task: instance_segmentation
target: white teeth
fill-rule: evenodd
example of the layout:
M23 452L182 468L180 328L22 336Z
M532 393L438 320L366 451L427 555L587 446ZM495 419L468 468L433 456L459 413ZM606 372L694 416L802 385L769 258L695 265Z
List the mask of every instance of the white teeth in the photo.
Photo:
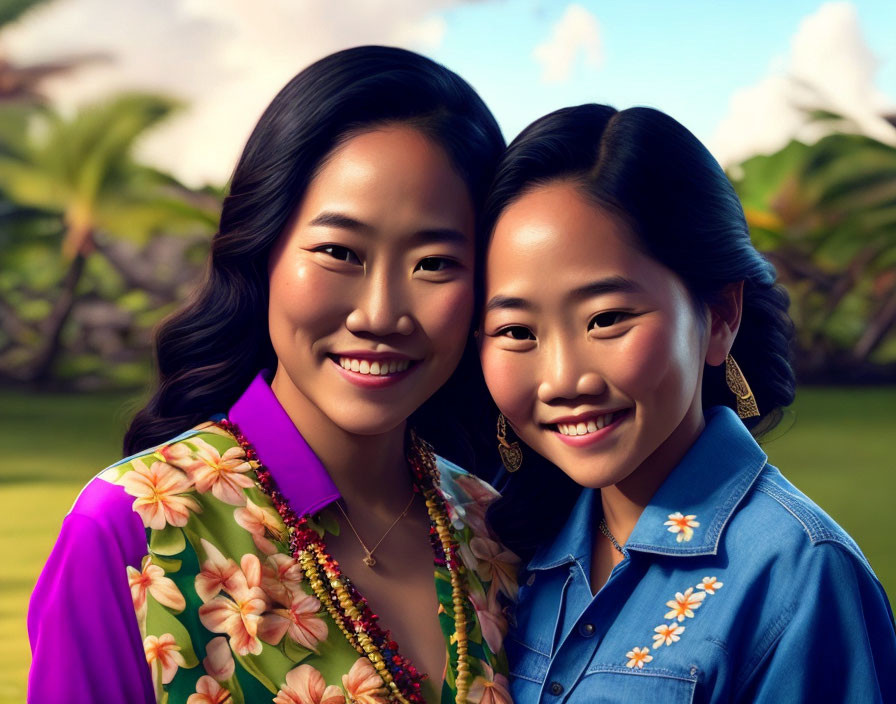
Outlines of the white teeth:
M406 370L410 364L409 360L372 361L340 357L338 361L341 367L347 370L367 375L375 375L382 376Z
M574 424L566 424L558 423L557 427L560 433L567 436L579 436L595 432L605 427L611 423L613 419L613 413L594 417L586 422L581 422Z

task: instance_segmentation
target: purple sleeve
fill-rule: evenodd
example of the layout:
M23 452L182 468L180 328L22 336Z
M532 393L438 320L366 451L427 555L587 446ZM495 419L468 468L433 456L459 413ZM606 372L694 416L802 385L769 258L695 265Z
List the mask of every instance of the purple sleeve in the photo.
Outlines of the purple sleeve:
M28 694L28 703L63 702L70 704L135 704L154 701L153 688L127 580L126 565L138 568L147 550L145 531L139 516L130 508L133 500L122 488L96 478L85 488L63 522L60 534L32 594L28 616L28 629L32 652Z

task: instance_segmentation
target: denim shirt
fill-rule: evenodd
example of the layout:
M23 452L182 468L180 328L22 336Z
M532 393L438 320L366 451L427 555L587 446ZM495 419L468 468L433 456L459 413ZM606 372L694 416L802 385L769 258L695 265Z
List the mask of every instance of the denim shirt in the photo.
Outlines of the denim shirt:
M710 408L704 432L652 498L623 548L625 556L595 596L589 582L593 533L601 514L599 491L584 490L561 533L536 553L521 577L521 589L507 648L511 663L511 690L516 704L624 702L867 702L896 701L896 630L886 594L855 542L826 514L767 463L766 456L730 408Z

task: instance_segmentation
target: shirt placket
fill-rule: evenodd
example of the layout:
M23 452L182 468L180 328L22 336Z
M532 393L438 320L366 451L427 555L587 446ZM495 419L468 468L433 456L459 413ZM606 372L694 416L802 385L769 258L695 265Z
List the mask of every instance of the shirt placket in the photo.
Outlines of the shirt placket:
M561 616L571 609L580 613L567 628L558 620L555 636L563 633L563 637L555 648L539 699L543 704L561 704L567 702L581 680L607 633L620 600L619 592L624 589L625 577L631 563L626 559L614 567L607 582L595 596L591 597L583 609L580 604L569 603L570 599L582 594L583 589L590 596L590 581L582 566L577 562L569 566L569 578L563 590L563 609Z

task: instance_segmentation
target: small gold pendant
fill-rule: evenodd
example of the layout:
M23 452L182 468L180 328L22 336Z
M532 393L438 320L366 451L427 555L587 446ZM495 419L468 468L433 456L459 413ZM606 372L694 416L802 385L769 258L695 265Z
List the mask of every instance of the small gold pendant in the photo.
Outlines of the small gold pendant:
M376 564L376 560L369 551L363 559L363 561L368 567L372 567Z

